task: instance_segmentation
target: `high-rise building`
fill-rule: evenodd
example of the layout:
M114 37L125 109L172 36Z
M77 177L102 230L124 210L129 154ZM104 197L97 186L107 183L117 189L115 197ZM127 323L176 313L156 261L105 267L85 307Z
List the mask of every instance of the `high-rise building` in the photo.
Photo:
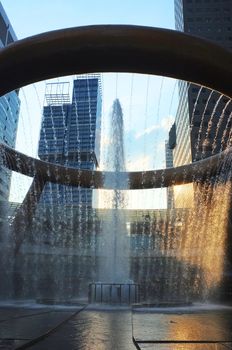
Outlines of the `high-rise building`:
M18 89L17 91L13 91L1 97L0 98L0 142L6 143L9 147L15 147L16 136L18 121L20 102L18 95ZM0 2L0 49L15 41L17 38L6 14ZM0 167L0 201L8 200L10 187L11 176L11 172L4 167Z
M173 158L174 166L186 164L208 157L223 150L227 145L231 124L230 117L232 110L232 105L226 97L203 87L183 81L179 81L179 103L175 120L176 128L176 145L173 151ZM175 22L177 30L213 41L223 46L228 49L232 49L232 0L175 0ZM179 190L180 194L179 198L183 198L185 192L187 202L192 203L193 197L192 185L187 185L175 188L175 204L177 207L176 194Z
M46 86L46 92L45 94L46 104L43 109L43 116L40 134L39 148L38 152L40 159L50 162L71 167L93 170L98 166L100 154L101 109L101 86L100 75L96 74L81 76L73 81L72 99L70 100L69 92L70 82L54 83L48 83ZM92 207L92 190L55 184L47 183L44 188L41 200L43 203L79 205L88 207Z
M174 122L169 132L169 137L167 141L165 141L165 154L166 168L172 168L173 166L173 150L176 145L176 127ZM167 188L167 209L172 209L174 206L174 191L173 186Z
M227 126L228 130L231 124L227 125L228 119L232 109L231 105L226 97L221 97L217 92L212 92L208 89L202 88L196 85L181 81L179 84L179 105L176 117L176 135L177 143L173 153L174 155L174 165L176 166L192 162L212 155L218 152L226 146L226 141L227 136L224 132ZM228 49L232 49L232 0L175 0L175 19L176 29L181 31L211 40L223 46Z

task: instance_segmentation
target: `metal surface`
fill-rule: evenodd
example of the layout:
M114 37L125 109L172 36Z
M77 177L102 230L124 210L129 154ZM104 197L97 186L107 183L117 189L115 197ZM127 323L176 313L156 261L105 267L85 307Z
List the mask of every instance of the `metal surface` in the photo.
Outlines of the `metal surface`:
M31 177L36 177L37 181L41 181L41 187L46 182L59 183L64 185L77 186L82 186L86 188L98 188L113 189L114 181L107 181L107 187L104 183L104 177L110 178L115 176L113 172L106 172L86 170L67 167L42 161L28 156L10 148L4 144L0 144L0 151L4 166L11 170L18 172ZM173 185L187 184L194 181L202 183L210 177L215 176L220 170L220 166L227 156L232 152L232 147L221 153L197 162L177 167L157 170L132 172L118 174L116 175L123 177L120 185L120 189L144 189L166 187ZM128 184L124 182L126 177L128 178ZM40 199L37 194L37 199Z
M72 74L115 71L120 72L133 72L149 74L163 75L185 80L206 86L219 91L232 98L231 78L232 74L232 52L204 39L176 31L149 27L126 25L99 25L65 29L44 33L15 42L0 51L0 74L1 78L0 95L35 81Z
M206 86L232 97L232 87L231 83L232 73L232 52L225 49L207 40L170 30L138 26L120 25L101 25L66 29L41 34L15 42L0 50L0 94L4 94L27 84L53 77L75 73L107 72L114 71L164 75L185 80ZM104 184L104 176L113 177L114 173L82 170L64 167L45 162L29 157L1 144L0 149L4 165L10 169L35 178L15 219L14 226L18 226L18 232L30 222L46 181L62 184L87 187L102 188ZM127 173L129 182L126 187L130 189L153 188L182 184L194 181L203 182L207 177L216 175L221 162L231 149L214 157L189 165L171 169L152 171ZM23 240L25 229L16 240L16 253ZM25 212L27 213L27 224L21 222ZM122 180L120 185L123 189L126 182ZM126 177L122 173L122 179Z
M179 32L170 30L139 26L119 25L99 25L73 28L54 31L41 34L18 41L0 50L0 74L1 78L0 95L7 92L33 82L62 75L76 73L117 71L122 72L133 72L162 75L183 79L212 88L232 98L232 87L231 83L232 73L232 52L206 40ZM87 187L102 188L106 173L94 171L88 172L51 165L21 154L1 144L1 150L5 159L5 164L8 168L30 176L36 176L44 181L48 181L70 185L77 185ZM154 171L129 173L129 189L152 188L174 184L191 182L194 176L199 174L201 182L207 171L214 172L218 162L223 155L218 158L211 158L196 165L171 169Z
M89 303L112 304L118 305L122 304L127 305L135 304L140 302L140 288L139 284L133 283L105 283L97 282L95 283L90 283L89 288L88 299Z

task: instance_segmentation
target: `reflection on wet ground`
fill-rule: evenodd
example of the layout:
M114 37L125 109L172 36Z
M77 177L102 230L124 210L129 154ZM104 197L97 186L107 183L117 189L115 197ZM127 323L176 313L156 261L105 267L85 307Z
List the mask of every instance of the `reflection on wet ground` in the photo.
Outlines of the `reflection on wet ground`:
M164 344L160 345L154 344L148 344L141 346L140 347L141 350L222 350L231 349L230 344L225 344L227 343L223 344L173 344Z
M232 314L230 309L211 308L201 309L194 308L182 313L180 308L177 312L161 313L146 313L144 316L143 312L133 312L133 321L134 337L141 349L173 350L212 349L232 349ZM149 344L145 342L154 342Z
M120 311L116 312L88 310L78 315L64 325L61 332L54 333L54 335L33 347L33 349L56 349L79 349L92 350L90 349L104 350L115 349L130 350L135 348L132 342L131 329L131 315L129 311Z
M13 349L28 348L37 350L54 349L88 350L92 349L101 350L119 349L126 350L136 349L132 339L133 336L138 349L161 350L191 350L232 349L232 308L200 308L167 310L157 309L115 309L111 308L105 309L94 307L81 308L39 307L0 307L0 349Z

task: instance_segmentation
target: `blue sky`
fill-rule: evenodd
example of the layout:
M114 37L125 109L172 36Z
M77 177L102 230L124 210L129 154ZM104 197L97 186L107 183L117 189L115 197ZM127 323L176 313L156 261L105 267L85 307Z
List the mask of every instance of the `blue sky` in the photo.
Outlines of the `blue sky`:
M122 1L100 0L42 0L38 1L24 0L1 0L2 4L5 9L19 39L42 32L61 28L94 24L131 24L152 26L155 27L174 28L174 0L126 0Z
M103 78L103 112L104 116L103 127L106 126L111 105L117 94L121 102L124 114L127 164L128 170L143 170L155 168L160 168L164 166L164 141L168 133L168 129L175 114L175 100L171 103L171 97L175 88L175 82L167 78L120 74L105 74ZM124 2L100 0L87 0L83 1L77 0L42 0L38 1L24 0L17 1L13 0L2 0L1 2L19 39L47 31L69 27L97 24L129 24L168 28L174 29L174 0L124 0ZM44 92L46 83L40 83L33 87L24 88L20 96L22 104L17 143L17 149L32 156L36 156ZM131 207L136 203L140 203L141 207L161 207L165 206L164 194L155 191L155 200L149 191L135 192L130 198ZM27 187L20 177L15 177L12 186L12 200L19 200L19 193L22 199ZM102 140L104 145L107 145L107 135L104 131ZM60 77L60 81L67 80Z

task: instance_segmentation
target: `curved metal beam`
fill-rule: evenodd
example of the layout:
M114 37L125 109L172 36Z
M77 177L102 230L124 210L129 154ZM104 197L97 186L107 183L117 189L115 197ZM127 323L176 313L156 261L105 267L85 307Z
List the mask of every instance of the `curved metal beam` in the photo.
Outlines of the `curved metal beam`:
M214 89L232 98L232 64L232 55L231 51L206 40L183 33L171 30L148 27L127 25L97 25L65 29L44 33L15 42L0 50L0 74L1 80L0 95L20 87L38 81L63 75L97 72L108 72L112 71L125 72L135 72L140 73L162 75L185 80Z
M175 31L153 28L133 26L104 25L102 26L92 26L60 30L42 34L18 41L0 50L0 95L34 82L60 75L78 74L82 73L118 71L162 75L185 80L214 89L232 98L232 56L232 52L208 41ZM1 144L0 149L2 156L3 164L10 169L35 178L20 210L31 208L29 217L33 215L33 203L37 203L43 187L46 181L68 185L98 188L113 188L109 185L115 181L104 181L104 179L114 178L115 174L108 172L91 171L69 168L44 162L27 156ZM117 181L121 188L134 189L164 187L197 181L201 182L217 174L220 163L232 149L230 149L222 153L202 161L172 169L142 172L120 173L121 180ZM24 237L24 232L16 240L16 253L20 247ZM20 222L22 216L20 212L15 223Z
M122 72L134 72L150 74L164 75L193 82L214 89L232 98L232 52L207 40L170 30L137 26L115 25L100 25L66 29L41 34L18 41L0 50L0 95L27 84L47 78L76 73L117 71ZM57 182L67 185L101 188L103 187L104 177L114 177L113 173L95 171L91 172L64 167L40 161L27 156L1 145L5 165L9 168L29 176L43 177L44 181ZM203 179L208 172L215 173L218 163L226 153L186 166L171 169L143 172L128 173L129 189L152 188L190 182L198 176ZM121 188L125 188L125 174L121 173Z
M114 183L115 172L107 172L84 170L68 167L42 161L28 156L10 148L4 144L0 144L0 152L4 166L11 170L21 173L28 176L42 179L49 182L73 186L81 186L87 188L95 188L114 189ZM216 176L223 161L232 151L232 147L221 153L197 162L177 167L158 170L131 172L122 172L118 174L119 178L117 182L121 189L144 189L166 187L174 185L186 184L192 182L205 182L209 177Z

